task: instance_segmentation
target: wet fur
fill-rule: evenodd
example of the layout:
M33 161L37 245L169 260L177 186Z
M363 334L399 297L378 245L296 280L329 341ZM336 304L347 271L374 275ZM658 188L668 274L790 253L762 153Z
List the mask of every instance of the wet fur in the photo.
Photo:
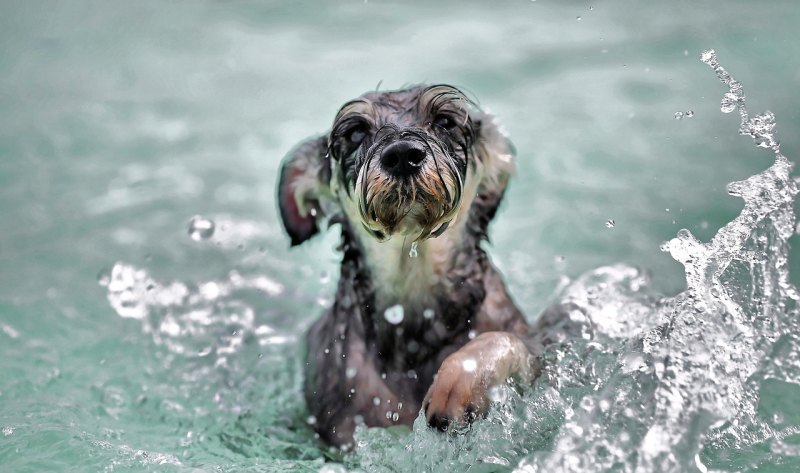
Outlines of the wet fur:
M475 333L492 356L491 334L523 341L527 355L514 354L514 371L524 371L527 381L535 377L539 365L532 355L540 350L526 321L509 296L502 279L482 247L513 168L511 145L490 118L450 86L419 87L391 92L371 93L342 106L329 135L310 140L289 154L284 164L278 190L282 219L294 245L301 243L320 231L317 222L323 219L341 226L341 270L334 304L308 331L305 396L321 439L336 446L349 446L358 421L370 426L410 425L417 416L438 371L470 347L480 349L479 343L470 342L470 332ZM376 157L390 140L409 137L424 141L429 158L418 179L397 185L378 168ZM425 120L431 120L445 112L464 121L458 135L445 135ZM371 133L358 152L349 150L341 137L362 125ZM386 309L399 303L404 308L404 320L395 326L383 317ZM428 414L430 424L443 428L455 420L436 412ZM408 257L412 239L418 241L417 258ZM476 407L467 405L457 412L474 413ZM411 223L404 217L412 212L419 213ZM436 236L431 234L441 225L444 229Z

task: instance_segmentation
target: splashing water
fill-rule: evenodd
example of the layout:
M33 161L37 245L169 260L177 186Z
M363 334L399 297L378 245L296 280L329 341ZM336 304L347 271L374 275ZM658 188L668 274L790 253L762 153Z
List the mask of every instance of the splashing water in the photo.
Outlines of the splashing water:
M661 247L685 267L687 290L667 299L648 292L648 279L637 269L620 265L600 268L582 276L565 289L559 301L568 313L562 343L546 352L546 374L533 389L505 387L509 395L492 397L506 402L493 404L486 422L475 423L467 434L442 440L425 427L424 418L418 418L410 436L373 428L357 431L358 447L349 466L375 471L512 471L520 473L551 472L624 471L628 472L741 471L772 463L800 467L800 417L793 412L800 404L800 337L798 329L798 292L790 282L788 270L788 241L795 229L793 206L798 190L789 160L782 154L774 133L776 119L770 111L751 117L746 108L743 88L719 63L713 49L700 55L729 89L723 96L721 111L728 113L738 108L741 120L739 133L753 138L757 146L772 150L776 161L767 170L728 186L729 194L743 198L746 206L736 218L720 229L708 244L700 241L685 229ZM781 403L760 403L762 397L786 397L786 411L766 407ZM750 463L740 463L743 450Z
M687 290L667 299L651 292L647 276L636 268L620 265L597 268L565 286L558 300L566 315L560 331L552 335L559 341L545 353L546 371L534 387L504 385L492 388L489 416L460 435L446 436L427 428L424 416L417 417L412 433L405 429L357 429L355 452L344 457L344 465L313 463L326 471L415 472L429 471L513 471L519 473L617 471L634 472L745 471L770 463L800 467L800 365L800 332L798 328L797 289L789 282L788 241L795 231L794 200L799 190L775 136L775 118L770 111L751 117L746 108L743 88L719 63L713 49L700 55L729 89L722 97L721 112L740 111L740 134L752 137L758 147L772 150L776 162L765 171L728 186L728 192L745 200L744 210L705 244L684 229L661 247L685 267ZM274 297L285 292L282 285L264 276L244 276L234 271L226 278L192 284L156 282L145 270L119 263L99 279L107 289L110 304L120 316L140 320L144 331L175 356L204 361L224 373L243 363L241 354L251 340L261 352L275 345L297 344L297 335L259 322L251 307L238 301L243 292L254 291ZM215 222L195 217L188 230L195 241L215 238ZM392 306L383 315L388 324L401 324L404 318L403 306ZM417 245L412 243L408 256L417 257ZM612 229L616 223L609 218L605 226ZM427 309L425 319L437 315ZM317 419L302 417L306 425ZM680 118L695 115L684 111Z

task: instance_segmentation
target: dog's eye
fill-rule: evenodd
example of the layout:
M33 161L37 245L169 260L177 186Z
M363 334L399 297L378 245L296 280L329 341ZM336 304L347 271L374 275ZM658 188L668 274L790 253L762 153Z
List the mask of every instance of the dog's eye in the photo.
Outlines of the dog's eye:
M437 115L432 122L434 126L442 128L446 130L452 129L456 124L454 120L450 116L446 115Z
M349 142L355 145L359 144L363 141L366 136L366 130L361 127L357 127L347 132L346 136Z

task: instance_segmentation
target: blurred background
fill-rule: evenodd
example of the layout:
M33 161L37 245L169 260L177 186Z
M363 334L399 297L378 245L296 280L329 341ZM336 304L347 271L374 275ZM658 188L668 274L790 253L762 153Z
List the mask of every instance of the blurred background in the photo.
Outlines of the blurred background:
M671 295L684 287L682 267L658 247L685 227L705 241L740 211L741 200L726 195L725 185L768 167L772 158L736 134L738 115L719 113L723 87L698 57L702 49L715 48L723 64L745 87L751 112L774 111L784 155L798 157L800 113L795 94L800 75L800 4L792 0L690 2L593 1L411 2L365 1L167 2L0 2L0 383L0 463L15 471L65 471L168 468L178 471L315 470L328 452L314 441L299 394L302 333L331 300L336 279L336 230L291 251L278 221L274 193L280 158L301 140L327 131L340 104L366 91L441 82L464 88L505 126L517 148L518 171L492 229L490 252L519 304L532 319L556 296L559 284L597 266L622 262L645 268L658 292ZM197 215L214 223L213 231L190 235L190 220Z

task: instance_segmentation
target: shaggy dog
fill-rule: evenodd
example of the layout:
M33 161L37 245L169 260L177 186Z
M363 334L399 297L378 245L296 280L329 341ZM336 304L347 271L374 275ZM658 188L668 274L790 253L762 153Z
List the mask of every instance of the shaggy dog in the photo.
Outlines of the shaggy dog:
M458 89L445 84L368 93L341 106L329 134L304 141L284 159L277 191L281 216L292 245L299 245L318 232L323 223L341 226L341 270L334 304L308 331L305 395L317 432L327 443L346 448L351 446L356 425L378 426L411 425L422 407L429 424L443 431L473 421L488 409L488 389L511 378L530 384L539 374L540 341L508 294L502 279L480 244L487 239L487 228L501 202L513 165L513 147L494 122Z

